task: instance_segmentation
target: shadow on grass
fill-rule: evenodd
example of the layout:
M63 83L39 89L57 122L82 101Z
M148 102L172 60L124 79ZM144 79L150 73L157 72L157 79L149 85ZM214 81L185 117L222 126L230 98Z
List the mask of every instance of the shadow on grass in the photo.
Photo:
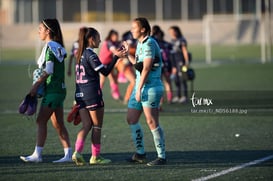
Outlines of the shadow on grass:
M237 164L244 163L265 157L273 154L273 150L231 150L227 151L173 151L167 152L168 165L192 165L199 164L197 165L209 164L222 165L224 166L228 164ZM124 160L130 157L133 153L104 153L103 156L112 160L112 165L132 165ZM0 156L0 167L9 166L15 164L25 164L19 158L19 156ZM47 164L50 163L54 160L60 159L64 155L43 155L43 163ZM148 160L152 160L156 158L156 152L148 152L147 155ZM90 157L90 154L84 154L85 161L89 161ZM269 165L273 167L273 160L269 161ZM58 165L57 163L53 165ZM35 164L38 165L40 164Z

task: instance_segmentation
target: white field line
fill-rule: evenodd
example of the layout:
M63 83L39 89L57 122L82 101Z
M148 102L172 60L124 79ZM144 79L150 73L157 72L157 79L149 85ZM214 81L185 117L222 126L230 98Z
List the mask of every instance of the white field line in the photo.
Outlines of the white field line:
M126 113L127 111L127 109L126 108L122 108L110 109L106 108L105 111L107 113ZM4 111L0 111L0 114L19 114L18 110L2 110ZM66 113L70 112L71 109L64 109L65 114Z
M204 181L208 180L224 175L228 174L228 173L236 171L250 166L256 165L263 162L273 159L273 155L269 155L269 156L262 158L246 163L233 167L229 168L230 169L223 170L219 172L203 177L198 178L196 179L191 180L193 181Z

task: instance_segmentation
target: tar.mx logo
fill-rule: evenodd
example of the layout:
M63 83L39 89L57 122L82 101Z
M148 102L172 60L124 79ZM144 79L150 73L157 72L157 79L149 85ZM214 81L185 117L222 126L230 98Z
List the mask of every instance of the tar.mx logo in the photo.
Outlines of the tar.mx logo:
M201 98L195 97L195 92L194 92L191 99L192 105L193 107L200 106L209 106L213 104L212 99L206 98Z

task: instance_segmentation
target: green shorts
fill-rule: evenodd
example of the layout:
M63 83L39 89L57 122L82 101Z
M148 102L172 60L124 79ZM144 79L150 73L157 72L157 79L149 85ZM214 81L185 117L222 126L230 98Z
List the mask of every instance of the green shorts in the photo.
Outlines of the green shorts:
M63 103L65 99L66 95L65 94L51 93L49 94L47 94L43 97L41 105L42 106L48 107L54 109L58 108L63 107Z

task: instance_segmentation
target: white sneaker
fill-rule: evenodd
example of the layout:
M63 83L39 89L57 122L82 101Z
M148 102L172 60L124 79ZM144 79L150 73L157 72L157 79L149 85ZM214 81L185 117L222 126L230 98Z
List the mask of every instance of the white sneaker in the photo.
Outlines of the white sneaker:
M25 157L24 156L20 156L20 159L25 162L29 162L38 163L42 162L42 158L41 157L37 157L32 155Z
M184 96L180 98L178 102L181 103L186 103L187 102L187 98Z
M68 157L64 156L64 157L58 160L53 161L53 163L64 163L73 162L71 157Z
M173 103L177 103L179 100L179 98L177 96L173 98L172 101Z

